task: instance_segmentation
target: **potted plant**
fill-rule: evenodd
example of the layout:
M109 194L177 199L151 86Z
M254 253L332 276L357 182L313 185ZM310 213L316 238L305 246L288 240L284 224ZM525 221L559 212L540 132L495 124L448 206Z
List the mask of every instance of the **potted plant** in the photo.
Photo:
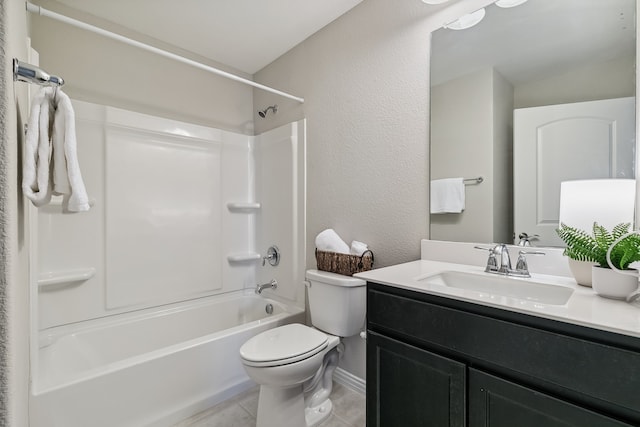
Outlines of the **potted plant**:
M592 272L592 283L595 291L604 296L618 298L623 298L637 287L638 282L637 274L620 274L612 270L607 260L607 251L610 251L611 264L618 270L628 270L629 265L633 262L640 261L640 235L629 233L630 223L622 223L617 225L610 231L594 222L593 233L589 235L586 231L562 224L557 232L560 237L567 245L564 254L573 260L593 263ZM612 286L633 287L631 291L622 296L620 292L615 292L610 289ZM615 285L619 280L626 281L626 285Z
M579 285L590 287L592 286L592 268L597 262L599 252L594 237L583 230L561 223L560 228L555 231L566 245L565 249L563 254L568 257L568 264L573 276Z

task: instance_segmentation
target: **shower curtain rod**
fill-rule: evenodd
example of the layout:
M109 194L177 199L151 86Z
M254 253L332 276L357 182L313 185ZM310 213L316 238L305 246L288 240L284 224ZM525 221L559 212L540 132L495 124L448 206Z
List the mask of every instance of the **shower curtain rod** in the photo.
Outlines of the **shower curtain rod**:
M200 63L184 57L120 35L86 23L66 16L46 9L27 1L26 8L28 12L51 18L106 37L119 41L123 43L143 49L151 52L195 67L218 75L259 89L285 97L299 102L304 104L304 98L298 97L290 94L250 80L222 70Z

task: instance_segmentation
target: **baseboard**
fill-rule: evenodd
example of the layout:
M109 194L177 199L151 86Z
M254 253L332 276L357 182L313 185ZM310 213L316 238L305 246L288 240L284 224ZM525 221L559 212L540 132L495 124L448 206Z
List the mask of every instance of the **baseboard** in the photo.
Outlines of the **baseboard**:
M357 392L362 394L366 394L366 381L358 377L339 367L335 369L333 377L334 381Z

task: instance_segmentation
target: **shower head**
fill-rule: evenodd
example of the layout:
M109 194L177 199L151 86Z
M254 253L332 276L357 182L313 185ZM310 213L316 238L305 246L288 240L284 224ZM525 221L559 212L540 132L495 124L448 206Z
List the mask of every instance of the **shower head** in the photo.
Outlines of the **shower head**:
M273 110L274 115L276 112L277 114L277 105L272 105L274 106L270 106L263 110L259 111L258 112L258 113L261 118L265 118L269 110Z

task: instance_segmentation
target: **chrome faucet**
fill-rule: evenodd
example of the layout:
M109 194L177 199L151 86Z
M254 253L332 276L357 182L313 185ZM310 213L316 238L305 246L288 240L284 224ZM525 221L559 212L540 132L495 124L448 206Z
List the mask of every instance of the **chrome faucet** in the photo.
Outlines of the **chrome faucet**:
M511 263L510 254L506 245L504 244L499 244L491 249L485 270L485 272L489 272L501 274L508 274L508 272L512 270Z
M545 252L535 251L519 251L519 256L516 264L516 268L512 269L510 256L508 248L506 244L498 244L491 248L476 246L475 248L489 251L489 255L486 267L484 272L510 276L523 277L531 277L525 255L545 255Z
M277 282L274 278L269 282L264 284L260 284L256 285L255 293L257 294L261 294L263 290L268 288L275 289L277 288Z
M538 234L530 235L524 232L519 234L519 241L518 246L528 247L532 246L531 241L532 240L536 240L539 236Z

